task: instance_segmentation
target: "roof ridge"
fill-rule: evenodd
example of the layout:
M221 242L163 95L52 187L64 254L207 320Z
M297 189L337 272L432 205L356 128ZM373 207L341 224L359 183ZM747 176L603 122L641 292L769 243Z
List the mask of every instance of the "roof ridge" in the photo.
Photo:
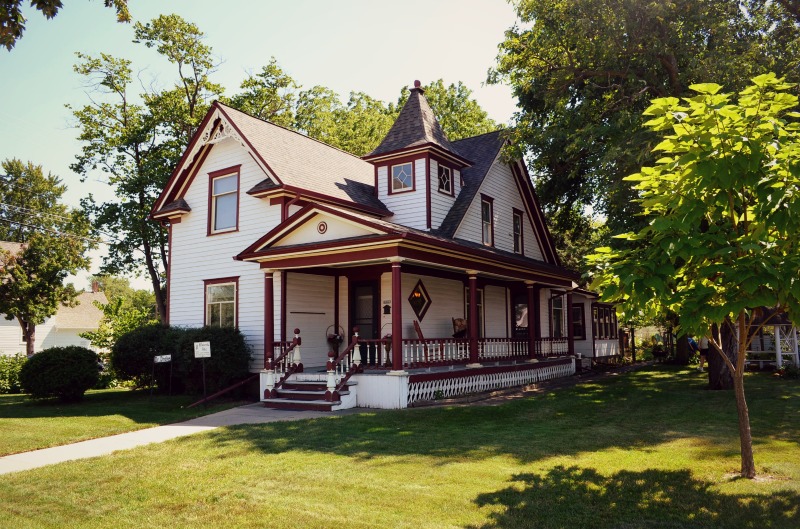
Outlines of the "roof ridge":
M451 143L457 143L463 141L481 137L482 136L504 132L510 130L506 128L500 128L495 130L468 137L457 139L459 140L451 140Z
M341 152L359 160L363 162L362 158L354 154L329 144L323 141L293 129L283 126L262 118L254 116L236 108L221 102L215 99L215 103L226 108L242 114L248 117L273 126L286 131L298 135L303 138L308 139L321 144L334 150Z

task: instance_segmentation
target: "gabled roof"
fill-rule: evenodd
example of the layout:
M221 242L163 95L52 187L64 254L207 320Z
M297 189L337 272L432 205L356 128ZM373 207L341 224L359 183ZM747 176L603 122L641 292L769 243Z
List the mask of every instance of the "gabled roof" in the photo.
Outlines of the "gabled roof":
M109 303L103 292L81 292L77 298L78 304L74 307L60 306L55 318L55 326L59 329L96 329L103 315L102 311L93 304L96 301L103 304Z
M321 198L327 197L338 203L384 214L391 214L388 209L374 194L374 167L360 158L302 134L254 117L215 101L154 207L153 217L162 216L166 208L182 198L190 180L205 157L201 151L213 148L214 143L229 137L237 141L250 152L256 162L265 171L265 180L257 188L278 187L297 193L317 195Z
M460 159L468 166L471 162L455 149L452 143L450 142L424 96L424 91L416 80L415 87L410 90L409 97L389 131L377 148L367 155L364 159L373 159L388 154L416 147L430 146L435 147Z
M465 139L454 142L454 147L466 157L470 158L474 161L472 166L462 170L461 175L464 181L462 189L438 230L441 235L452 238L470 206L492 164L497 157L504 143L503 131L496 131Z

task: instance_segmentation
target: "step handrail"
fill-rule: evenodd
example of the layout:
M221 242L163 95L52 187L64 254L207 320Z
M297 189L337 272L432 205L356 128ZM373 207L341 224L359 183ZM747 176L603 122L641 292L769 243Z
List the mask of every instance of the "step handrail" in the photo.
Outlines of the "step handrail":
M303 367L302 363L291 363L282 375L272 387L268 385L263 398L274 398L277 394L277 390L284 385L290 376L297 372L303 372ZM274 372L275 366L279 365L288 355L294 351L296 347L302 345L302 341L299 328L294 328L294 337L288 348L284 351L275 359L267 359L267 369L270 373ZM270 379L274 379L273 374L269 374ZM283 342L274 342L278 344Z
M331 350L328 354L329 358L327 365L327 389L325 397L327 401L331 402L339 400L339 392L345 387L348 380L355 374L362 370L361 365L360 355L356 347L359 342L359 326L353 326L353 337L348 347L337 356L335 352ZM337 382L335 381L337 368L345 367L344 376ZM345 359L349 359L350 354L355 351L353 358L348 367L342 365Z

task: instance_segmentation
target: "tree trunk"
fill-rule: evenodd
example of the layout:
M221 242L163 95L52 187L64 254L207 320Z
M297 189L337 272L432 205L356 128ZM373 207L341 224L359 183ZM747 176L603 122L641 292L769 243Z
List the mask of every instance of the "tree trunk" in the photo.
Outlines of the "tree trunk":
M708 367L709 389L714 390L725 390L734 389L734 379L727 364L716 349L711 347L708 354ZM723 350L733 365L736 365L738 342L736 334L729 319L722 325L721 334L721 342ZM712 334L716 337L720 331L716 323L712 328Z
M675 363L679 365L688 365L690 356L690 349L687 335L683 334L678 338L676 342Z
M35 354L35 330L36 326L30 322L19 320L20 325L22 329L23 338L25 342L26 346L26 356L29 358Z
M737 408L740 441L741 463L741 473L742 477L751 479L755 477L756 473L753 453L752 438L749 417L749 412L745 397L744 388L744 380L743 373L735 373L737 374L733 377Z

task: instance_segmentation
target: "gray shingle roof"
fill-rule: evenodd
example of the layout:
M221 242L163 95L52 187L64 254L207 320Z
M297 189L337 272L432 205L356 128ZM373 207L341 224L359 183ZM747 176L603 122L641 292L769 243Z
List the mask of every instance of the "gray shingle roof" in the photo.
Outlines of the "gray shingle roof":
M448 238L452 238L467 211L491 166L502 148L504 141L503 131L495 131L489 133L460 140L453 143L454 147L460 155L473 161L473 165L462 170L461 174L464 181L464 185L450 210L437 231L441 235Z
M376 149L371 152L367 157L371 157L407 148L429 144L434 144L449 152L458 154L442 129L437 119L424 96L424 91L420 88L412 88L408 100L402 108L398 117L383 140Z
M371 207L388 213L388 209L374 194L374 166L355 156L299 133L251 116L228 106L218 103L221 109L235 124L257 152L274 172L278 180L285 185L326 195L338 199ZM267 182L261 182L256 188L268 186Z
M96 329L103 315L102 311L94 305L95 301L106 305L108 301L104 293L100 292L83 292L78 295L77 300L78 304L74 307L60 307L56 315L55 326L60 329Z
M181 198L166 205L153 215L160 215L174 211L191 211L191 209L187 202L182 198Z

